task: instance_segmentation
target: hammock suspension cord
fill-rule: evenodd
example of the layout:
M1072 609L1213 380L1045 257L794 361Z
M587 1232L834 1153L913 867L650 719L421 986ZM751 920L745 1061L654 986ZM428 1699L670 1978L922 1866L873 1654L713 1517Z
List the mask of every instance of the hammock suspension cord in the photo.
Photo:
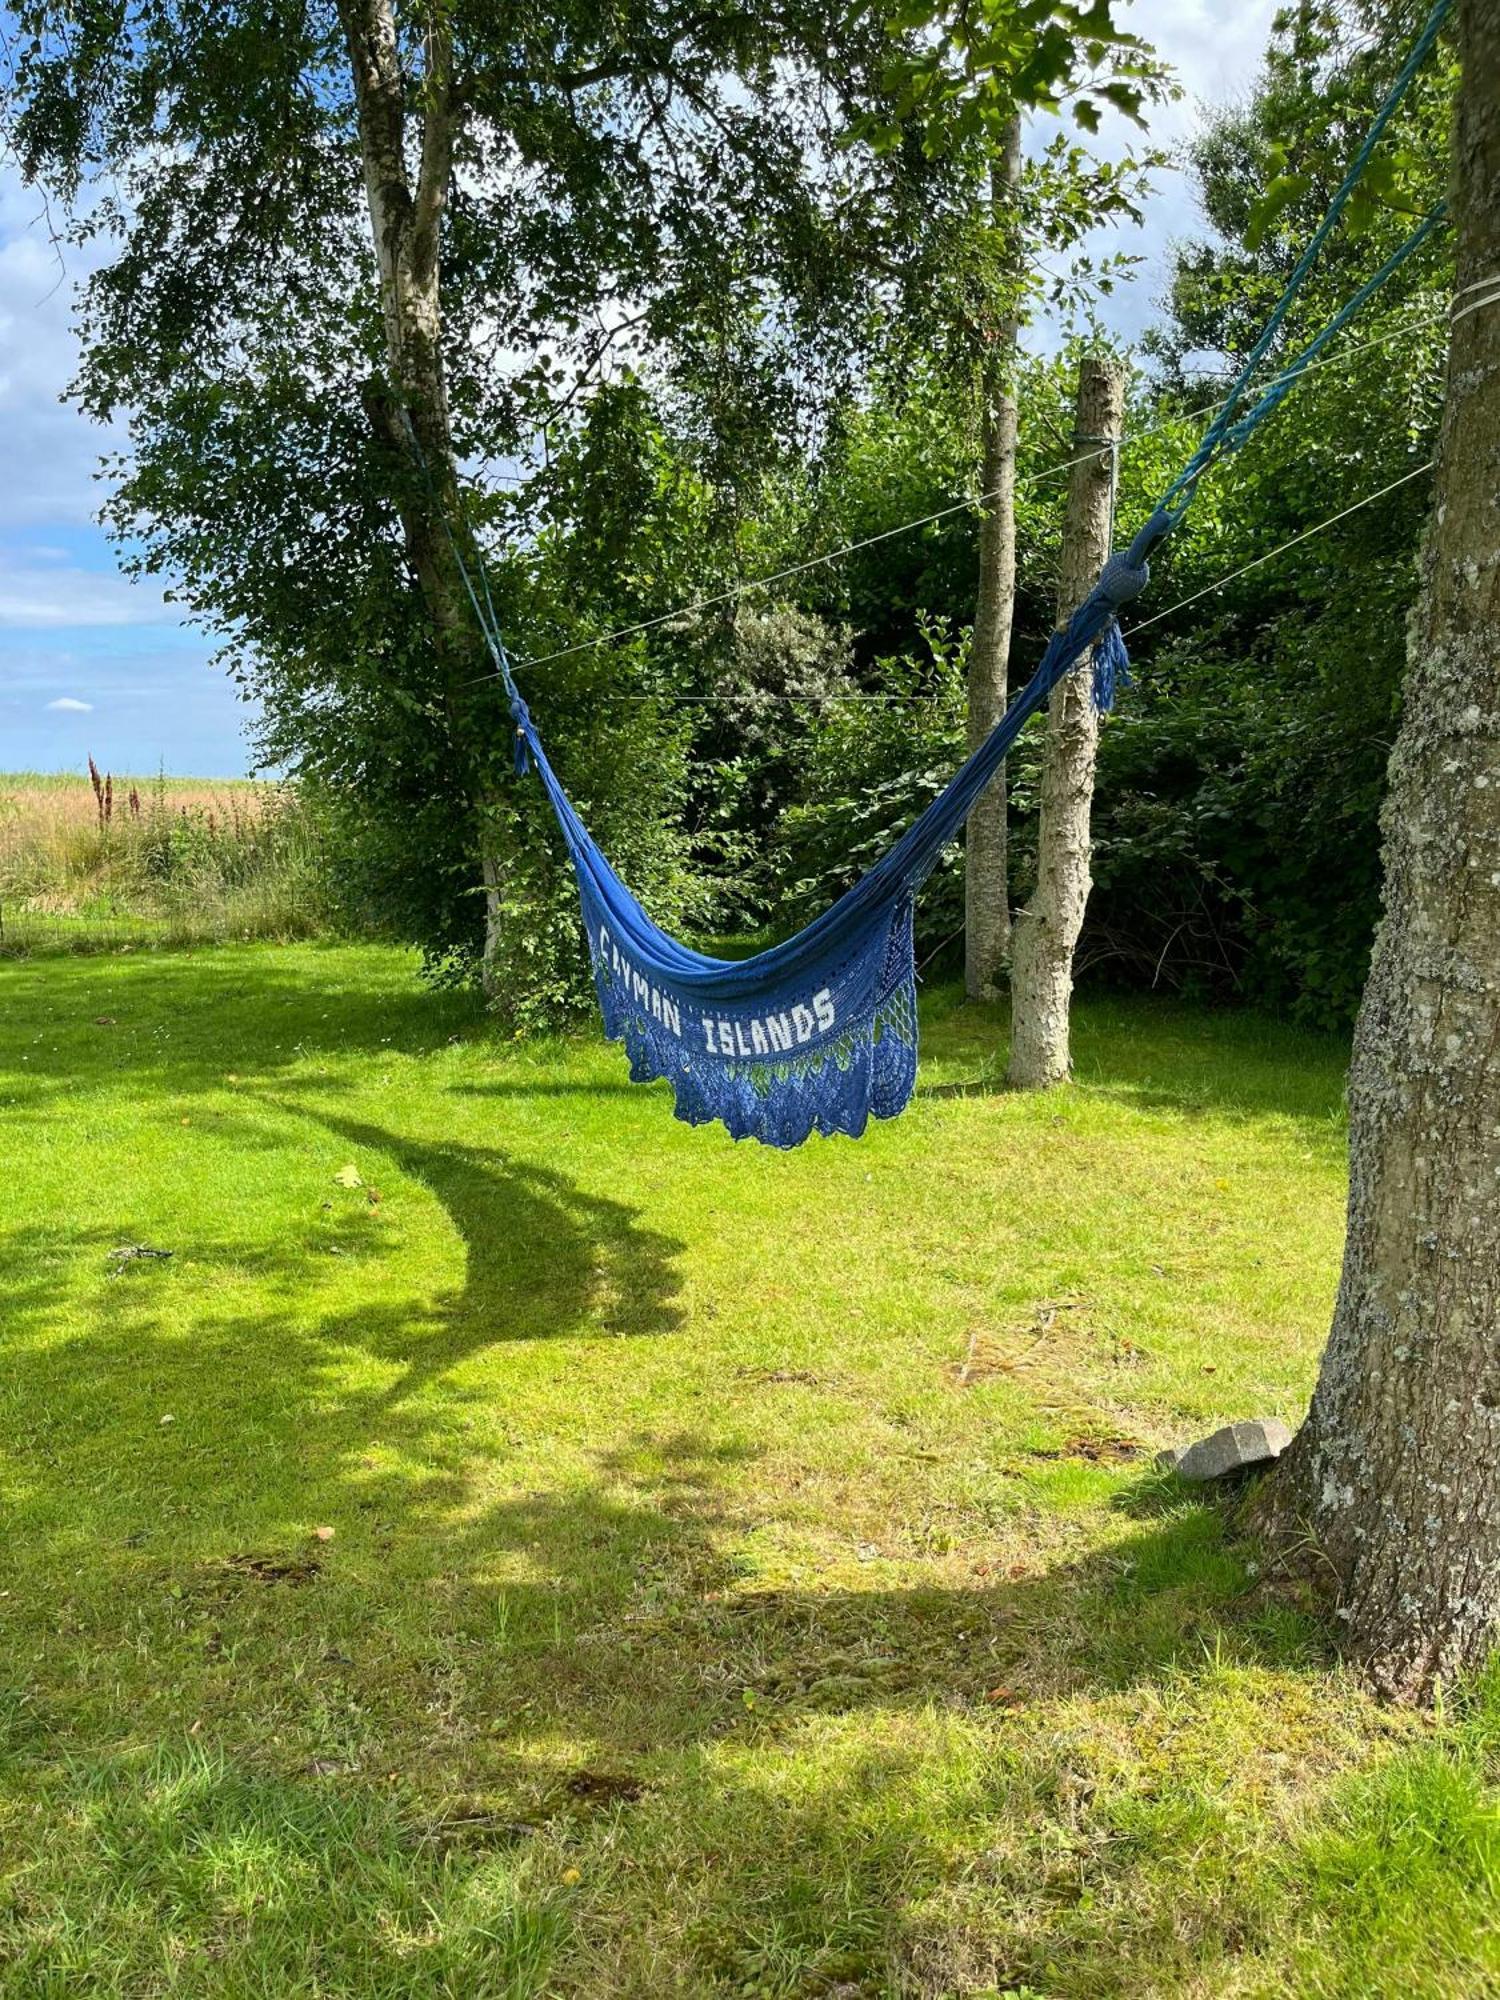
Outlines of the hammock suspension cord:
M482 559L476 561L477 583L443 508L456 565L511 709L518 773L535 767L573 860L605 1032L626 1045L633 1081L669 1080L678 1117L695 1124L719 1119L732 1134L790 1148L813 1132L860 1134L870 1116L894 1117L908 1102L917 1074L913 898L944 848L955 837L1021 730L1066 672L1091 657L1096 705L1106 709L1129 668L1118 620L1149 581L1149 556L1185 515L1205 472L1240 449L1369 300L1442 225L1442 208L1423 219L1308 343L1252 400L1250 387L1449 11L1451 0L1437 0L1251 351L1195 451L1129 544L1106 561L1092 589L1050 639L1035 670L997 725L891 847L838 900L794 937L745 961L726 961L690 949L656 926L593 841L553 770L512 671ZM1492 301L1488 291L1462 312Z

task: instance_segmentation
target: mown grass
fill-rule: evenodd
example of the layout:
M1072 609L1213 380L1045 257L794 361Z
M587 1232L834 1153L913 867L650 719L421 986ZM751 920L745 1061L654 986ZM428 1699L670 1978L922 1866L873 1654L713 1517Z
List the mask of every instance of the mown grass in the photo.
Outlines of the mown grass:
M1260 1022L1132 1002L1081 1009L1078 1083L1042 1101L1000 1092L995 1021L931 998L919 1099L866 1140L774 1154L680 1127L593 1036L543 1047L499 1043L461 999L421 991L406 956L373 947L296 946L0 966L0 1261L0 1991L7 1995L689 1996L1471 1995L1500 1990L1495 1779L1500 1691L1478 1686L1430 1721L1379 1711L1335 1665L1317 1623L1263 1583L1220 1512L1152 1475L1144 1450L1246 1411L1298 1415L1332 1299L1342 1220L1341 1049Z

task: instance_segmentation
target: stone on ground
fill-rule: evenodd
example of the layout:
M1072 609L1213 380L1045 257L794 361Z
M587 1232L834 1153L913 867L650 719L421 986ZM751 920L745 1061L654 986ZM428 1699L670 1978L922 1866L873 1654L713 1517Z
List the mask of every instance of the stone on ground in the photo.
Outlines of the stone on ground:
M1201 1483L1234 1475L1277 1459L1291 1441L1289 1428L1277 1418L1242 1421L1225 1426L1190 1446L1171 1448L1158 1454L1155 1462L1159 1469L1174 1470L1185 1481Z

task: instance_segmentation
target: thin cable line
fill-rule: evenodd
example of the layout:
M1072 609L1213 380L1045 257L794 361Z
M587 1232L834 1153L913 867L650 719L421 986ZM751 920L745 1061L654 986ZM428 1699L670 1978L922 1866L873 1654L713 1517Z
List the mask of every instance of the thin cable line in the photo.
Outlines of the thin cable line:
M1434 468L1437 460L1431 459L1269 550L1130 628L1131 638L1238 579L1376 502ZM611 694L603 698L612 701L661 701L690 703L787 702L824 703L834 701L859 701L879 703L933 700L933 695L862 694L858 693L802 696L765 692L741 695Z
M1486 306L1500 302L1500 278L1492 278L1488 282L1497 288L1485 296L1477 299L1460 309L1451 313L1450 318L1453 324ZM1479 289L1477 287L1466 287L1465 290Z
M514 670L528 669L600 648L735 600L918 529L979 507L998 496L994 488L949 504L940 509L757 578L750 579L649 618L543 654L511 661ZM1297 373L1304 376L1327 366L1352 360L1355 356L1447 319L1447 312L1415 316L1380 334L1311 361ZM1132 444L1177 424L1190 423L1225 406L1219 401L1165 416L1121 437L1120 445ZM1097 455L1096 449L1028 474L1016 483L1022 488L1033 486ZM501 677L492 671L464 684L473 685ZM1273 387L1281 377L1273 376L1267 387Z
M520 669L539 666L651 630L773 585L907 533L985 504L997 496L998 488L956 501L927 515L916 518L773 572L687 603L672 610L549 653L517 660L513 664ZM1018 479L1017 488L1029 487L1102 453L1096 448ZM481 680L495 678L493 674L477 677ZM1190 415L1173 421L1191 421Z
M1433 468L1437 460L1429 459L1376 491L1284 541L1269 551L1238 567L1172 605L1133 625L1127 637L1132 637L1219 590L1229 583L1271 561L1283 553L1369 506Z
M598 699L614 702L663 702L677 704L700 704L733 705L750 703L823 704L846 702L884 704L934 700L935 695L918 693L909 694L854 692L818 694L796 694L760 690L746 693L677 694L670 692L607 692Z

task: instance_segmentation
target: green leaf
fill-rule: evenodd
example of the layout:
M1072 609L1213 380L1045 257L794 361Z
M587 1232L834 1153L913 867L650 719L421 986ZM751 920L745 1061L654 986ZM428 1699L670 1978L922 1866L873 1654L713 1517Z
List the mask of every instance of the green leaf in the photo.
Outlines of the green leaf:
M1245 246L1252 251L1259 248L1276 220L1295 202L1305 194L1312 184L1311 175L1300 173L1278 175L1252 206L1245 234Z

